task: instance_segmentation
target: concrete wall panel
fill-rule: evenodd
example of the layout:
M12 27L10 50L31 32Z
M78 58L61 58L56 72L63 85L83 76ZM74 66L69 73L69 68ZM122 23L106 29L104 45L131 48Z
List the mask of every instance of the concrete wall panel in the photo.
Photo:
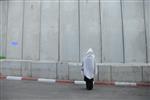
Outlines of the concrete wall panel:
M7 9L8 5L7 7L7 1L0 1L0 16L1 14L0 19L0 56L6 56L6 38L7 24Z
M28 61L22 61L21 64L21 75L24 77L31 77L32 75L31 69L31 65L32 63Z
M40 60L47 60L58 61L58 21L59 15L58 17L59 13L59 4L58 0L54 0L50 2L46 1L48 0L43 0L45 1L41 2L41 38L40 43L41 41L40 46Z
M61 79L65 80L69 79L69 74L68 63L57 63L57 79Z
M145 0L144 4L145 10L145 20L146 24L145 22L146 27L145 25L146 29L147 43L147 48L148 56L147 54L148 58L148 62L150 62L150 4L149 0Z
M0 60L0 76L2 73L2 68L3 62L4 61Z
M0 56L3 56L4 48L4 42L3 37L4 39L3 33L4 35L3 30L3 21L2 16L0 16ZM4 15L3 14L3 2L0 2L0 15Z
M148 66L143 66L143 81L146 82L150 82L150 65Z
M101 48L100 35L101 37L100 32L100 17L99 12L100 14L99 9L99 0L94 0L94 2L91 1L93 0L80 0L80 55L81 61L85 53L89 48L93 48L93 49L95 53L97 62L101 62Z
M146 62L146 52L145 35L144 21L143 4L143 0L135 0L132 2L124 0L122 0L122 4L123 18L124 34L125 51L125 61L126 63L131 62Z
M2 26L3 28L2 23L3 25L2 20L2 16L1 17L0 15L0 36L2 36ZM2 15L3 14L3 5L2 7L3 3L4 2L0 2L0 14ZM1 38L0 37L0 39L1 39Z
M78 20L78 0L72 0L68 1L64 0L60 0L60 60L63 61L79 61L79 37Z
M98 67L99 71L98 69L98 73L99 77L98 75L99 79L97 80L104 81L111 81L111 66L109 65L105 65L99 64Z
M114 66L112 66L112 81L121 81L134 82L139 81L137 82L142 81L142 68L140 66L126 65L119 65L121 66L116 65Z
M24 25L23 40L23 59L32 60L38 60L39 58L39 44L40 38L39 40L40 32L40 2L32 2L32 0L27 0L29 1L25 1L24 12Z
M112 0L112 2L109 0L101 0L100 4L101 16L101 20L102 36L102 62L113 62L111 63L117 62L121 62L119 63L123 62L123 47L122 30L122 24L121 13L121 9L120 0L115 0L115 2Z
M2 75L11 76L21 76L21 62L13 61L3 61L2 66L1 73Z
M56 63L44 63L38 62L34 62L33 61L31 70L32 72L32 77L46 78L55 79L56 79Z
M8 10L8 20L7 35L7 58L12 59L21 59L22 55L22 33L23 17L23 2L15 2L12 0L13 1L9 1Z
M69 79L72 80L83 80L84 79L82 74L81 73L81 64L75 63L69 63Z

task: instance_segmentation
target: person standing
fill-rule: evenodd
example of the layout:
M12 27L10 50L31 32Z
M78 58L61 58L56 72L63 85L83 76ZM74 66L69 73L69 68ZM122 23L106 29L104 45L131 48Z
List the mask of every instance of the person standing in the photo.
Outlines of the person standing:
M93 88L94 81L94 77L97 73L97 68L95 58L94 52L93 52L92 48L89 48L89 49L86 53L85 57L83 58L81 71L84 76L84 80L86 83L86 89L88 90L92 90Z

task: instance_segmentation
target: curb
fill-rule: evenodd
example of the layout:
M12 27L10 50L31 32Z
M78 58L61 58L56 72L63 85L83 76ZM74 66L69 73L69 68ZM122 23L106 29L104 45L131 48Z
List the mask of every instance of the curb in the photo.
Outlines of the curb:
M59 80L53 79L39 78L28 77L24 77L10 76L4 76L0 75L0 80L21 80L36 81L40 82L53 83L57 83L72 84L78 84L83 85L81 84L86 84L85 81L81 81L73 80L75 81L71 80ZM106 81L97 81L93 83L96 85L100 85L115 86L132 86L137 87L135 86L142 87L150 87L150 82L137 82L139 83L133 82L120 82Z

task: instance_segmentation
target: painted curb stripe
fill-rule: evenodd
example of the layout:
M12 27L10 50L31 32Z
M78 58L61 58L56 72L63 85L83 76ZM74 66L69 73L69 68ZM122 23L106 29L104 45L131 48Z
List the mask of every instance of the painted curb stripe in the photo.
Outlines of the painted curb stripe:
M7 78L4 76L0 76L1 81L2 80Z
M74 84L86 84L85 81L74 81Z
M74 81L68 80L56 80L57 83L74 83Z
M137 86L143 86L150 87L150 82L146 82L148 83L137 83Z
M22 80L22 77L11 76L7 76L6 79L11 80Z
M22 80L25 80L36 81L38 80L38 78L26 77L22 77Z
M57 81L54 79L47 79L39 78L38 81L41 82L46 82L51 83L55 83Z
M85 81L77 81L67 80L63 80L49 79L39 78L25 77L10 76L6 76L0 75L0 80L5 80L3 79L12 80L23 80L36 81L41 82L56 83L64 83L79 84L86 84ZM96 85L106 85L121 86L137 86L146 87L150 87L150 82L138 82L140 83L136 82L138 83L132 82L115 82L111 81L113 82L109 81L97 81L93 83Z
M115 85L118 86L137 86L137 84L135 83L123 82L115 82Z
M96 81L95 84L98 85L115 85L115 83L113 82L105 82L101 81L100 83L100 81Z

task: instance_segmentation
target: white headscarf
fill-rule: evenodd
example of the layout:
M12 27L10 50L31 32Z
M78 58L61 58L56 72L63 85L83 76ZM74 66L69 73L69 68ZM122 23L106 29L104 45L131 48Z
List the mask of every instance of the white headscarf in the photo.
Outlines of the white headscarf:
M94 74L98 73L97 72L97 70L95 62L95 56L93 51L92 48L88 48L90 49L86 52L86 55L83 60L83 72L84 76L85 76L90 79L94 78Z

